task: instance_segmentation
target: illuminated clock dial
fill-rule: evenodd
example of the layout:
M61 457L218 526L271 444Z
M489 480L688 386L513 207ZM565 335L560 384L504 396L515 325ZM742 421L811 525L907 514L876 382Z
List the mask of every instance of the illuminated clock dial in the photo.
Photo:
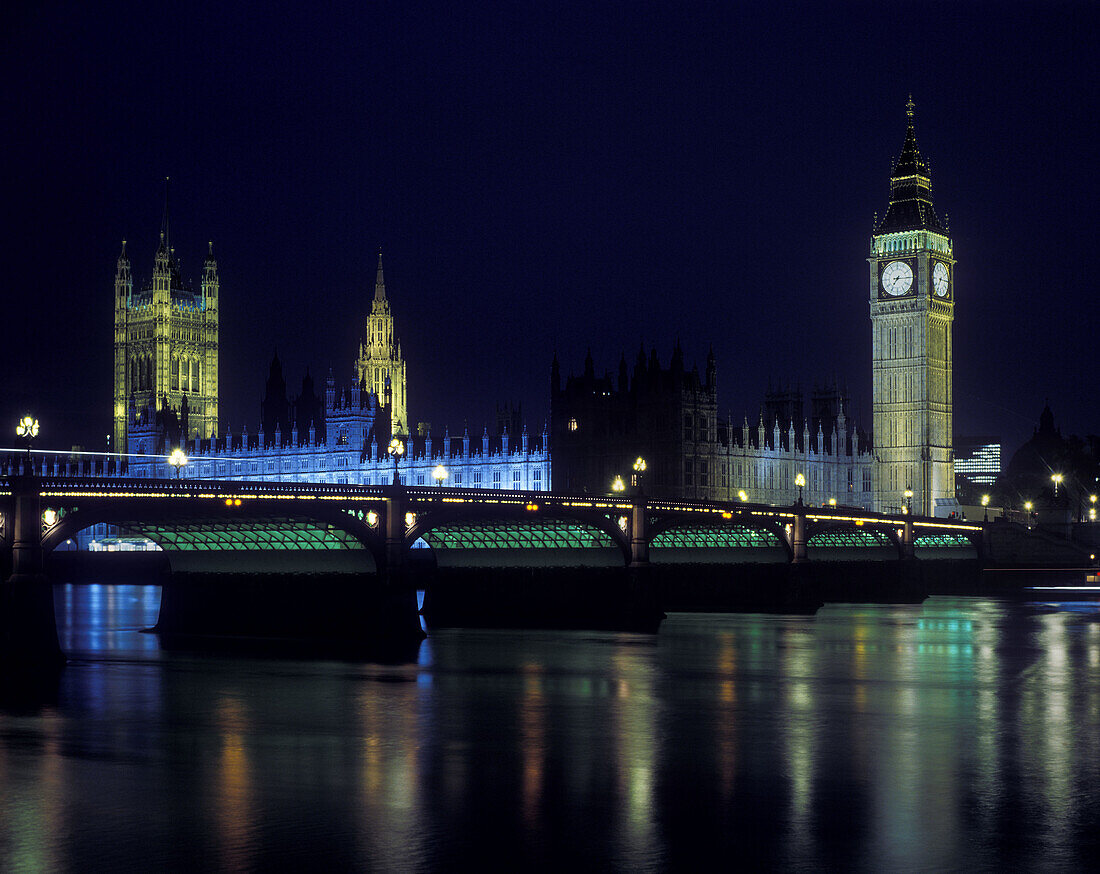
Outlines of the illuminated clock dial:
M883 290L888 294L894 296L904 295L911 287L913 279L913 273L911 267L905 261L893 261L884 268L881 279Z
M942 298L947 296L949 288L949 271L945 264L938 262L934 265L933 274L933 281L934 291L936 295Z

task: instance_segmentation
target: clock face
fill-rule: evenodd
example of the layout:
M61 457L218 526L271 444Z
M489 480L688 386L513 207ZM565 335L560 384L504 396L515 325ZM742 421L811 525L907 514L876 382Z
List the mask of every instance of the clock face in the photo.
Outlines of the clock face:
M947 297L949 289L949 272L947 266L941 262L936 262L933 271L933 285L936 296L943 298Z
M883 290L891 296L900 296L908 293L913 281L913 272L909 264L903 261L893 261L886 266L881 275L881 282Z

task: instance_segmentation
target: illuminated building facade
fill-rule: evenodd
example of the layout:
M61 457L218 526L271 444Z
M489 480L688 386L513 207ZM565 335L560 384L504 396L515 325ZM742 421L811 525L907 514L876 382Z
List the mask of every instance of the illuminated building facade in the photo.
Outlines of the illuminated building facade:
M641 350L631 374L623 356L616 379L610 373L597 378L591 354L586 357L583 375L562 380L559 361L553 360L551 379L551 436L554 453L554 489L606 494L617 475L629 482L638 455L646 459L643 487L653 497L716 500L745 500L788 505L800 497L795 477L801 472L807 481L801 493L806 503L821 505L834 498L840 505L871 508L873 459L867 437L851 426L846 413L847 399L836 389L815 391L811 396L811 416L804 418L802 392L769 393L755 428L745 418L740 428L718 417L717 368L713 353L709 354L704 375L684 369L682 349L677 343L668 369L661 367L655 349L647 356Z
M211 244L203 264L199 291L183 280L168 234L168 216L166 207L151 281L135 293L125 240L116 265L114 300L113 433L111 450L127 452L127 428L135 410L173 411L189 438L208 438L217 433L218 411L218 314L219 278Z
M391 438L391 416L373 392L367 392L361 383L339 388L331 374L326 381L320 417L304 430L299 428L297 410L306 390L291 407L290 427L284 430L282 421L277 420L273 431L260 426L255 434L233 434L227 427L223 436L184 445L190 461L179 471L182 480L284 481L368 485L384 485L393 482L394 462L386 451ZM406 437L406 453L399 463L400 480L407 485L436 485L436 467L443 465L445 476L442 484L451 487L543 491L550 488L550 456L547 433L531 440L525 427L517 439L506 432L492 439L486 428L480 440L472 441L467 430L458 438L445 431L441 440L430 435ZM171 443L162 424L146 423L132 426L130 436L134 451L149 457L130 457L127 475L140 478L169 479L176 475L166 460ZM270 378L266 403L273 401Z
M926 515L944 515L955 506L952 436L952 324L955 298L953 244L932 205L930 172L917 147L913 119L913 101L907 103L908 124L904 144L891 174L889 207L871 238L869 261L870 314L872 325L872 371L873 429L875 450L874 505L877 510L906 505L905 492L912 490L912 511Z
M166 460L172 449L180 445L191 460L180 471L181 479L220 479L254 481L291 481L370 485L391 484L394 471L393 461L386 451L394 434L401 436L407 449L400 463L401 482L413 485L436 485L436 468L442 464L446 486L492 489L544 491L550 488L549 433L533 440L512 410L494 438L485 430L480 440L471 441L468 431L453 439L446 430L442 439L434 439L429 429L415 437L406 435L403 418L393 413L386 401L404 404L404 363L396 344L379 261L374 306L368 325L368 339L358 361L358 380L340 387L330 371L321 394L315 393L312 375L306 372L299 395L289 399L281 360L275 354L269 367L257 431L234 434L227 425L220 436L212 428L209 437L199 437L187 416L187 409L155 404L151 395L141 407L131 395L126 422L130 451L137 456L128 458L126 476L164 480L177 476Z
M379 254L374 295L370 314L367 319L366 334L361 342L356 367L359 381L391 408L392 427L395 434L412 434L407 411L406 382L406 366L401 354L401 346L394 333L394 321L386 295L381 252Z
M995 437L965 437L960 439L956 448L955 467L956 474L963 476L969 481L976 484L993 485L1001 472L1001 444Z

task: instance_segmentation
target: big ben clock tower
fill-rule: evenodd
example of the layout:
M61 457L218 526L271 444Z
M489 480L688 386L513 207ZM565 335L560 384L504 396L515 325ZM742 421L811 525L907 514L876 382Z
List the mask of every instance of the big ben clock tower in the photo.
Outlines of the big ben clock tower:
M919 154L914 131L914 106L911 97L907 104L907 130L903 148L891 174L889 207L872 235L870 251L870 313L872 325L873 395L873 431L876 461L874 490L876 510L911 506L913 514L930 515L952 504L955 495L952 438L952 326L955 295L953 246L932 205L930 170Z

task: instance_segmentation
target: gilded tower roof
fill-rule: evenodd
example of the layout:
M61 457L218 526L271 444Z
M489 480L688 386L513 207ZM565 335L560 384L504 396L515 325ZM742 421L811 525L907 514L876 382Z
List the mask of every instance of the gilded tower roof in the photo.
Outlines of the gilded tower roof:
M910 96L906 106L907 130L901 153L895 162L890 181L890 202L885 215L875 230L876 233L890 233L914 230L929 230L946 233L935 212L931 198L930 169L919 153L914 128L914 104Z

